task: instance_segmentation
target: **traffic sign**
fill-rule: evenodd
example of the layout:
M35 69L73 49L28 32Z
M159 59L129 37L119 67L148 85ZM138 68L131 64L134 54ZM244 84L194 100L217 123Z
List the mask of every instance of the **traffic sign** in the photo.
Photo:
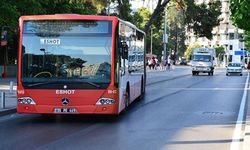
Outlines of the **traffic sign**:
M234 55L246 56L244 55L246 55L246 51L245 51L239 50L241 51L234 51Z

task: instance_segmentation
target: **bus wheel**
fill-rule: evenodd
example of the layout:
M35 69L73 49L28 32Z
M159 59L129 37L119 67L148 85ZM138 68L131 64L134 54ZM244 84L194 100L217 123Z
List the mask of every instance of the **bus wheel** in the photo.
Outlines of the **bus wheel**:
M143 98L145 94L145 90L143 76L141 79L141 93L139 98L140 100L143 99Z
M128 110L129 105L130 101L130 93L128 87L126 91L125 105L125 111Z

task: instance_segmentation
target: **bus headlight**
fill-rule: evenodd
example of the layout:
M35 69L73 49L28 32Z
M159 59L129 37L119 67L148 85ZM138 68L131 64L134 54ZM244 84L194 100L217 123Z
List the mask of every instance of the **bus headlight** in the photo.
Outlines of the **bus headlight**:
M36 104L32 98L28 97L20 97L22 98L18 98L17 101L18 103L23 104L27 104L36 105Z
M96 105L111 105L115 103L115 100L110 98L101 98L97 101Z

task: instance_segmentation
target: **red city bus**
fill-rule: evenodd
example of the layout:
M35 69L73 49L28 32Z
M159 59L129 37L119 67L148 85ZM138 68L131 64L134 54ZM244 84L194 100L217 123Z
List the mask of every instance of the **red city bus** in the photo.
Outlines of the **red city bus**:
M144 95L145 91L146 72L145 69L145 33L137 28L132 24L113 16L99 16L67 14L59 14L57 15L47 15L25 16L20 17L19 21L20 33L18 64L17 112L22 113L57 114L118 114L126 108L136 99Z

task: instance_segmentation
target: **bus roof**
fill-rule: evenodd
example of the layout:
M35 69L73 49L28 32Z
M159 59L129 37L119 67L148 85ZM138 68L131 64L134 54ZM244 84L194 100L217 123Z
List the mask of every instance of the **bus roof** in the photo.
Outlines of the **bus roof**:
M55 14L53 15L35 15L25 16L21 16L20 19L25 20L43 20L47 19L45 20L62 19L82 19L99 20L118 20L118 17L114 16L108 16L92 15L88 15L72 14Z
M109 16L93 15L89 15L73 14L56 14L52 15L38 15L22 16L19 19L19 21L28 20L53 20L58 19L58 20L62 19L75 20L85 19L94 20L112 20L110 21L116 20L122 22L131 27L132 27L141 32L144 34L145 34L145 32L139 29L133 24L127 21L125 21L115 16Z

